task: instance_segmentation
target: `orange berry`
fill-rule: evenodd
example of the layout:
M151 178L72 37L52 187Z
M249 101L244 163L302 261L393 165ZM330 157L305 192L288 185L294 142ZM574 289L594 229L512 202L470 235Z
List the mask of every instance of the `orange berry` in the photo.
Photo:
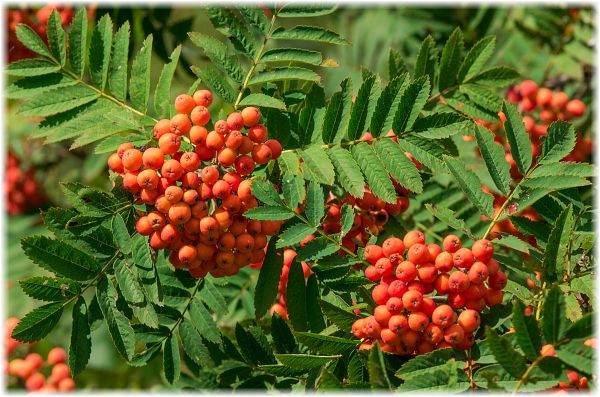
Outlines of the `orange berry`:
M161 175L171 181L176 181L182 177L185 173L185 171L177 160L171 159L165 161L162 167L161 171Z
M243 120L243 124L248 127L251 127L255 125L259 122L261 117L261 113L259 109L255 107L247 107L242 110L241 115Z
M418 274L416 267L411 261L403 261L397 266L395 274L398 279L405 282L414 280Z
M422 332L429 324L429 317L425 313L421 312L412 312L408 318L408 324L410 329L417 332Z
M239 112L234 112L230 114L229 114L227 118L227 123L232 130L241 130L244 126L244 120L242 114Z
M377 304L381 305L385 304L388 300L389 296L388 289L388 285L386 284L381 284L375 286L372 291L372 295L373 299Z
M465 332L474 332L479 326L481 321L479 313L476 311L467 309L460 313L458 317L458 324L462 327Z
M488 267L484 263L480 262L475 262L469 270L468 275L470 282L476 284L482 284L488 277Z
M445 251L450 253L454 253L460 249L462 244L460 239L457 236L453 235L449 235L444 238L443 242L443 246Z
M213 97L211 92L207 90L197 90L193 95L193 99L196 105L199 106L203 106L207 107L211 105L213 101Z
M218 161L222 166L227 167L233 165L236 160L237 153L232 149L228 148L223 148L218 154L218 158L217 156Z
M191 217L191 210L189 205L185 203L179 202L172 205L168 213L169 219L172 223L177 224L183 224L187 222Z
M44 385L45 383L45 378L43 374L39 373L34 373L27 378L25 382L25 388L29 391L37 391L41 389Z
M164 162L164 155L161 150L162 149L156 148L149 148L144 151L142 156L143 164L147 169L155 170L160 169Z
M507 278L506 274L502 272L499 272L494 275L489 276L488 279L488 284L490 288L496 290L500 290L504 288L506 286L507 282Z
M474 257L476 260L486 263L491 259L494 251L493 244L489 240L483 239L475 241L473 245L471 250Z
M190 95L184 94L180 94L182 95L177 96L175 100L174 107L177 112L182 114L186 114L191 112L195 105L195 103L193 99Z
M201 161L197 153L193 152L186 152L181 156L180 163L181 165L184 170L188 172L193 172L197 170L199 166Z
M243 137L244 137L240 131L236 130L232 130L227 136L225 140L225 147L232 149L236 149L239 148L243 141Z
M172 133L168 133L161 136L158 143L160 149L164 154L169 155L173 155L178 151L181 144L180 138L176 135Z
M253 151L251 150L254 148L254 144L252 140L248 137L247 136L243 136L241 142L241 143L237 149L238 153L243 154L248 154Z
M266 142L268 135L268 134L267 130L265 126L261 124L253 126L252 127L248 129L248 136L252 142L257 143L262 143Z
M223 147L225 143L225 139L224 138L221 134L216 131L212 131L208 133L206 140L206 146L210 149L215 150L219 150Z
M241 175L247 175L251 173L254 169L255 167L255 162L252 157L249 156L244 154L244 155L239 156L235 161L235 166L236 172L240 174Z
M109 158L107 163L112 172L119 173L119 174L124 172L124 167L121 159L117 153L113 153Z
M205 127L196 125L195 125L191 127L189 134L191 143L195 145L205 145L207 136L208 135L208 131Z
M267 145L263 144L257 144L252 151L252 159L258 164L265 164L271 160L273 156L271 149Z
M158 187L159 177L155 170L147 169L140 172L137 176L137 181L139 186L144 189L154 190Z
M456 267L463 268L470 268L474 262L474 258L472 253L470 249L464 248L459 248L453 255L453 262Z
M206 107L202 106L197 106L192 109L190 116L191 120L195 125L199 126L203 126L207 124L210 120L211 114L210 116L210 112Z
M383 243L381 247L384 255L389 258L393 254L398 254L402 255L405 249L403 241L401 239L394 237L386 239Z
M272 153L272 159L275 160L280 156L283 150L282 146L281 146L280 142L274 139L271 139L264 142L264 144L270 148Z
M464 330L461 326L457 324L453 324L446 328L444 332L444 340L448 343L455 345L463 341L465 334Z
M170 133L170 125L171 121L168 119L160 119L155 125L153 129L153 133L156 138L158 139L164 135L168 133Z
M403 295L402 300L403 305L407 310L411 312L418 311L421 307L423 299L423 296L421 292L414 290L409 290Z
M122 163L125 169L129 171L136 171L141 167L143 163L142 154L139 150L135 149L129 149L123 153L122 159Z
M120 144L117 150L117 153L120 158L122 158L125 152L130 149L133 149L134 147L131 143L128 142Z
M451 270L453 268L454 264L452 254L448 252L442 252L436 257L435 262L435 267L441 272L447 272Z
M191 122L187 115L183 114L177 114L171 118L170 127L170 131L174 134L180 136L188 134L191 128Z
M51 349L48 354L47 359L48 364L53 365L55 365L59 363L64 363L66 360L67 356L66 352L63 348L59 347L54 347L56 348Z
M202 181L207 184L211 186L215 184L219 179L219 172L217 168L213 166L208 166L204 168L203 168L201 172Z
M434 323L429 323L425 329L424 328L423 335L424 339L432 343L436 344L440 342L444 339L444 332L443 328L438 325Z
M417 230L412 230L407 233L404 237L403 242L406 249L410 249L414 244L425 244L425 235L421 232Z

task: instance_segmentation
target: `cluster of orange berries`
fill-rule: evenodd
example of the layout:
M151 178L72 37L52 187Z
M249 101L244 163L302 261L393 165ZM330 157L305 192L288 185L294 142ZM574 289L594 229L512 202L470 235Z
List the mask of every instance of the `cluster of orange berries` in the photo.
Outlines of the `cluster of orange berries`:
M372 291L373 300L377 304L372 315L358 319L352 326L352 332L356 338L367 339L361 344L360 349L370 349L376 340L383 351L403 355L424 354L440 348L452 347L466 350L474 343L474 333L480 325L480 312L487 307L501 303L503 298L502 289L507 285L507 277L500 269L499 263L492 257L494 250L492 243L484 239L475 241L471 249L462 247L462 242L457 236L449 235L443 240L443 249L437 244L425 244L425 236L422 232L414 230L408 232L403 239L392 237L385 240L382 245L368 245L364 252L365 259L371 264L365 269L365 276L372 281L379 281Z
M50 350L45 361L39 353L28 353L24 358L16 357L11 358L9 357L18 352L22 346L30 347L30 345L22 343L11 337L12 332L19 320L13 317L7 320L5 324L5 340L7 352L6 354L5 371L9 375L8 384L11 386L16 386L23 387L27 390L33 392L67 392L75 389L75 383L70 374L69 368L65 362L67 357L66 351L58 346ZM44 372L49 374L48 378L44 374Z
M20 167L20 160L16 155L9 151L8 153L6 167L6 177L4 183L5 188L7 210L10 215L16 215L24 212L30 209L40 207L45 201L45 197L40 186L35 178L35 169L31 168L24 172Z
M551 394L562 394L570 391L585 390L589 390L588 378L579 374L575 371L570 370L566 370L568 382L569 383L561 381L554 387L547 390L554 392ZM545 357L557 357L554 347L550 344L542 346L540 353ZM595 349L597 348L597 338L589 338L583 342L584 345Z
M71 22L73 15L73 11L71 7L60 7L51 4L42 7L36 10L32 8L7 9L7 21L9 45L9 63L21 59L35 56L35 53L25 47L16 37L16 28L18 24L23 23L29 26L39 35L44 38L47 27L47 23L53 9L56 9L61 18L62 25L64 26Z
M248 178L255 168L279 157L283 148L277 140L269 139L266 127L259 123L261 116L259 109L251 107L229 114L226 120L216 120L209 133L210 114L208 107L212 102L212 93L206 90L199 90L192 96L184 94L178 96L174 102L177 114L170 119L159 120L154 127L154 134L158 141L158 147L135 148L129 143L120 144L117 152L111 155L108 161L109 169L123 176L123 186L134 194L138 202L146 204L151 209L137 220L136 229L141 235L148 236L151 248L171 250L169 260L175 267L188 269L192 276L201 278L210 272L215 278L236 274L241 267L263 260L268 237L278 233L282 221L251 220L244 217L244 212L259 205L251 191L252 181Z

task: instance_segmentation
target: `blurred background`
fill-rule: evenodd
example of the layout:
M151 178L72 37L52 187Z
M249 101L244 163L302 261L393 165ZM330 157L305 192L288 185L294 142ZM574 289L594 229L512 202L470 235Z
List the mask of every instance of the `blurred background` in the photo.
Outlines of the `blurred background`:
M351 42L351 46L324 48L330 67L322 69L325 90L330 93L336 90L343 79L349 76L360 82L362 66L386 77L389 49L393 48L400 53L408 65L412 65L422 40L429 35L442 44L457 26L464 31L465 47L469 47L486 35L496 35L497 49L490 63L508 65L519 71L523 79L530 79L553 90L562 90L572 97L581 99L590 107L595 77L593 71L595 29L593 8L496 7L416 8L389 5L369 8L342 6L335 13L309 21L338 32ZM6 102L4 136L7 153L4 187L7 213L7 239L5 273L5 290L7 294L7 315L20 317L36 304L19 289L19 280L41 272L22 253L19 240L26 235L43 233L39 212L49 207L65 205L58 182L75 181L110 189L106 164L108 154L94 154L92 146L69 151L69 143L53 143L46 145L30 136L37 120L25 118L17 114L18 100L9 98ZM117 27L127 20L131 25L131 56L150 32L154 35L153 85L158 79L161 68L176 45L183 44L181 60L174 79L172 93L186 92L196 79L188 66L207 64L208 60L188 39L187 32L194 31L223 37L213 29L203 9L174 6L170 7L131 8L88 4L89 19L98 19L107 12ZM162 388L159 359L144 368L131 368L117 357L105 327L101 326L93 334L94 348L88 369L76 379L77 389ZM31 56L16 40L15 28L18 23L27 23L43 37L51 7L12 6L6 10L6 26L5 61L9 62ZM70 316L62 316L64 324L44 341L29 349L45 354L54 346L69 348ZM587 116L575 122L580 139L590 138L592 129L591 111ZM237 307L241 313L234 313L226 320L233 322L245 316L243 300L252 292L244 288L232 291L232 296L241 295ZM58 6L63 23L68 25L75 11L71 7ZM240 275L240 282L247 281L252 269ZM303 20L294 20L290 24L302 24Z

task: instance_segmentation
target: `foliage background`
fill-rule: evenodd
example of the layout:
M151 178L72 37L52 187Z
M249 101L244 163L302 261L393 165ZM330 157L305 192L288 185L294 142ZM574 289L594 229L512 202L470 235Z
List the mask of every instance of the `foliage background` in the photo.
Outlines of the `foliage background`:
M566 31L555 9L534 7L418 8L387 6L367 8L344 6L334 14L311 20L311 23L332 29L350 41L353 45L341 47L319 45L319 49L332 58L337 67L322 69L327 96L336 90L343 79L349 76L355 81L361 81L361 65L386 76L389 47L398 50L408 63L412 64L422 40L430 33L438 43L444 43L457 25L463 30L467 48L486 35L497 35L497 48L489 65L501 64L511 66L527 78L552 81L570 95L589 96L593 85L590 61L595 54L571 39L575 35L581 40L593 40L594 32L581 27ZM197 78L189 71L189 64L204 66L209 60L187 38L188 30L212 35L216 33L203 10L197 8L173 7L128 8L119 6L98 7L97 18L108 11L117 27L127 19L132 25L132 48L137 50L148 33L154 34L154 45L152 87L157 82L162 65L176 46L183 43L182 60L173 81L172 93L185 92ZM110 187L105 165L108 155L98 155L85 148L69 153L61 143L42 147L39 142L27 138L33 122L15 114L13 103L9 101L5 111L5 129L8 146L17 153L23 154L25 164L38 167L37 177L50 198L48 206L65 204L57 185L59 181L78 181L104 188ZM160 360L155 360L146 368L130 368L117 356L104 325L92 333L94 348L87 370L76 379L80 388L109 389L123 388L142 389L164 387L160 377ZM18 287L18 280L31 276L35 266L22 253L19 240L24 236L43 233L36 210L26 214L8 218L5 276L7 296L7 315L20 317L33 308L34 301L26 297ZM221 324L232 328L236 321L253 315L243 300L252 300L252 292L246 288L257 275L257 270L247 269L236 278L244 288L232 308L236 309ZM61 325L44 341L39 343L38 349L45 352L53 345L68 347L70 316L64 316ZM592 126L591 118L581 121L578 130L590 132ZM294 24L302 24L303 20L293 20ZM585 15L593 15L588 8Z

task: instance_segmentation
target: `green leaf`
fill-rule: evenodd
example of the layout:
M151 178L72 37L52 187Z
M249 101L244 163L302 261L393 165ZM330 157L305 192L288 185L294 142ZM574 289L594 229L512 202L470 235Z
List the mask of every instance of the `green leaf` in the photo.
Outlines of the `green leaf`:
M184 317L178 328L179 335L185 352L196 364L205 365L211 362L210 354L207 348L203 343L201 334L196 329L188 318Z
M340 242L349 232L352 228L354 224L355 214L354 208L348 204L344 204L341 208L341 219L340 221L341 225L341 229L339 235Z
M104 276L98 279L96 291L96 296L103 315L106 320L111 337L117 350L126 360L130 361L134 355L135 347L135 333L127 318L123 313L119 311L116 305L117 297L117 292L110 281Z
M565 337L568 325L568 321L564 316L565 303L563 294L559 288L555 285L548 293L544 301L542 313L542 330L546 343L553 344Z
M593 374L595 369L595 349L585 345L579 341L572 341L561 345L556 349L556 353L559 359L568 365L574 368L579 372L589 375Z
M68 362L71 373L73 376L77 375L83 371L87 365L91 354L91 332L88 320L88 313L87 306L83 297L79 297L73 308L72 317L73 315L71 341L69 351Z
M304 63L319 66L323 60L320 52L297 48L276 48L266 51L260 59L260 63L281 62L291 63L293 62Z
M271 21L268 20L262 9L253 5L239 5L237 8L240 13L244 16L248 23L264 35L268 33Z
M273 237L269 242L264 260L262 264L254 292L254 299L255 315L257 319L261 318L273 303L277 295L279 281L283 266L283 258L282 253L277 253L276 249L277 241L277 237Z
M81 78L84 74L85 70L87 54L87 45L88 25L87 10L83 7L77 8L77 10L70 26L70 31L68 37L69 52L68 50L69 63L75 74Z
M503 105L502 110L506 117L506 121L504 124L507 139L510 145L512 156L521 174L525 175L531 166L532 160L532 155L530 139L526 131L521 117L514 105L504 102Z
M358 139L365 132L365 128L369 125L372 115L375 110L376 100L379 96L381 92L380 84L376 75L372 75L365 79L360 87L355 100L352 106L350 119L348 125L347 138L352 141ZM390 78L395 78L395 76Z
M56 72L60 70L60 66L54 64L48 61L41 59L24 59L19 61L14 62L8 65L6 69L6 73L13 76L22 77L37 76L50 74Z
M55 240L44 236L34 236L21 239L21 244L25 253L32 261L45 269L58 275L81 281L88 280L94 277L101 268L100 264L90 255L71 246L59 240Z
M556 281L562 278L563 269L562 262L565 255L567 242L574 226L572 217L573 213L573 207L570 203L562 212L555 222L549 237L547 243L542 266L544 270L543 276L545 280L551 281Z
M296 369L307 369L319 367L323 366L334 360L337 360L342 357L338 355L332 356L321 356L302 354L277 354L276 357L282 364Z
M368 365L369 381L371 388L376 390L383 389L392 390L392 385L388 376L385 362L382 351L380 350L379 343L377 341L370 350L368 360Z
M510 342L504 337L500 337L494 329L486 327L486 342L497 361L509 374L517 378L521 378L527 369L527 365L523 356L515 350Z
M323 142L327 144L332 143L340 143L345 137L347 131L351 113L353 87L351 78L345 78L340 84L341 90L332 95L327 106L322 126L322 132Z
M307 219L312 225L320 225L322 219L325 214L325 199L323 189L319 184L314 182L309 182L306 197L306 201L305 212Z
M490 195L482 191L480 180L474 172L466 169L466 165L458 158L453 158L449 156L445 156L444 158L448 168L456 180L459 186L468 198L482 214L491 218L493 215L493 197Z
M84 86L78 85L62 88L58 88L45 92L26 103L21 107L20 114L27 116L36 116L45 117L70 110L93 101L99 97L98 93Z
M497 94L487 87L477 84L468 84L460 86L460 91L468 96L469 100L476 104L479 107L487 111L495 113L499 112L502 106L503 99Z
M310 235L316 231L316 227L309 226L303 223L298 223L291 226L282 231L279 235L279 238L277 242L277 248L291 247L299 243Z
M430 90L430 84L428 78L425 76L411 82L402 94L399 105L394 117L392 128L396 134L409 130L412 126L427 102Z
M388 75L389 79L393 79L397 76L408 72L408 70L403 59L398 51L392 48L390 48L388 59Z
M461 83L467 81L477 73L484 65L493 53L495 48L496 40L494 36L488 36L477 41L467 54L458 72L458 82Z
M280 10L277 16L283 18L293 18L314 17L328 15L332 13L337 10L337 5L298 5L291 3L286 3Z
M583 338L587 338L592 336L594 332L593 327L593 313L588 313L582 317L569 327L565 335L567 338L576 339Z
M393 107L395 101L402 91L404 83L407 78L406 74L397 77L390 81L382 91L378 99L371 118L369 130L374 137L380 136L385 123ZM358 135L362 134L362 130Z
M306 309L309 327L312 332L317 333L323 331L325 328L324 318L318 303L319 293L319 288L316 275L311 274L306 281Z
M299 67L287 67L289 68L272 69L255 74L248 83L249 86L260 85L272 82L292 80L298 80L309 81L320 84L320 76L311 70Z
M357 340L348 339L332 336L323 335L315 333L303 332L295 332L294 334L299 342L308 347L311 351L322 354L328 355L345 354L355 349L358 343Z
M136 234L132 239L132 255L141 281L144 289L145 294L150 302L157 305L162 306L163 295L162 288L158 275L155 262L153 261L149 246L146 237Z
M178 45L173 51L169 57L171 61L167 64L165 64L162 70L157 84L155 89L154 100L154 108L157 114L158 114L162 117L169 117L171 108L170 101L165 99L171 99L171 86L174 75L177 68L179 59L181 52L181 45Z
M246 361L255 365L264 364L275 364L275 358L269 346L265 345L266 337L261 333L256 335L256 329L254 329L255 332L250 332L246 330L238 323L236 323L235 330L235 336L242 354L246 360Z
M119 248L125 255L131 255L131 238L128 231L125 223L122 216L120 214L116 214L116 215L112 217L112 223L111 221L112 230L116 244Z
M253 179L251 189L252 193L259 201L264 203L270 206L282 206L283 203L272 182L262 178L258 178L254 180Z
M374 143L375 150L379 158L384 164L391 176L402 186L416 193L421 193L423 190L423 184L418 170L415 165L404 153L400 146L390 139L382 139Z
M313 262L324 257L332 254L339 250L340 248L339 244L335 242L332 242L325 237L318 237L311 240L298 250L298 254L297 259L300 261L309 261Z
M221 72L212 65L200 68L193 65L191 69L211 91L217 94L225 101L231 103L235 102L237 95L236 89L231 85L222 72Z
M262 206L250 209L244 213L244 216L249 219L262 220L286 220L292 218L295 214L285 207L270 207Z
M282 354L287 353L291 353L296 350L297 343L289 327L284 319L276 313L274 313L271 319L271 334L273 339L273 343L275 347L275 351Z
M327 153L333 164L337 173L337 180L340 185L353 196L361 198L364 194L364 188L365 182L360 168L350 153L346 150L337 145L328 149Z
M21 319L12 332L11 336L18 341L31 343L41 339L50 333L56 326L62 314L64 305L61 301L56 303L50 303L35 309L28 313Z
M436 57L435 48L435 43L433 37L429 34L423 41L419 49L415 63L413 78L415 79L419 78L423 76L429 76L431 83L433 80L433 75L435 72Z
M52 89L63 88L70 86L75 85L77 82L69 77L61 74L55 73L57 74L51 74L20 79L14 82L14 83L7 87L6 94L7 98L13 98L17 99L26 98L30 98Z
M332 322L340 329L344 331L350 332L353 324L358 318L354 313L339 307L331 303L324 300L320 300L319 302L322 309L326 317Z
M471 78L469 81L492 86L497 87L504 87L513 82L519 75L516 71L510 68L503 66L498 66L487 69Z
M506 161L504 148L499 144L494 141L494 135L487 129L477 124L475 131L477 142L489 173L497 188L501 192L506 196L510 193L510 183L511 179L510 172L510 166Z
M247 57L252 60L256 51L254 36L248 29L241 18L240 18L230 9L222 7L208 7L207 9L209 18L215 28L229 39L233 44L236 49Z
M455 230L461 231L462 232L469 236L473 236L472 232L463 220L458 218L455 212L445 207L438 205L427 203L426 202L425 206L428 211L436 218L446 225Z
M445 112L441 113L434 113L427 116L418 118L415 122L412 128L419 137L434 139L441 139L450 137L461 133L465 133L473 124L469 119L457 113L449 112Z
M374 195L389 203L396 203L396 194L395 189L389 177L386 168L371 146L367 142L362 142L352 147L352 155L359 165L365 176L367 183Z
M296 209L300 203L304 201L306 195L304 179L297 172L295 173L292 171L286 171L282 178L282 187L284 199L288 208Z
M188 35L193 43L203 49L205 53L216 67L233 79L236 82L241 83L244 77L238 63L235 58L230 56L226 45L215 37L195 32L190 32Z
M542 177L528 178L522 181L521 186L533 189L545 189L546 192L555 191L577 187L591 185L590 181L586 179L574 176L553 176L549 177Z
M33 277L18 281L24 293L35 299L46 301L64 301L73 297L80 293L81 289L80 284L70 279L64 278L53 278L43 276Z
M575 146L576 137L574 128L572 124L558 120L551 124L547 131L547 135L542 138L542 153L538 159L538 164L546 164L559 161L569 154Z
M203 303L198 298L194 298L190 303L189 310L190 317L194 326L201 335L209 341L216 343L220 343L221 341L219 330L212 316Z
M50 57L52 56L50 52L46 46L43 41L33 29L28 25L24 23L19 23L16 28L16 35L19 41L26 47L36 53L43 56Z
M464 44L463 38L463 34L460 28L456 28L449 37L443 49L440 60L439 83L438 87L440 92L452 86L456 83L458 73L460 66Z
M405 362L395 374L399 378L406 380L417 378L421 378L426 376L430 376L434 371L445 367L449 360L454 359L459 359L462 364L464 358L464 354L457 354L456 350L449 348L443 348L432 352L416 356L412 359Z
M435 173L442 173L447 174L447 169L443 161L443 156L448 152L440 145L432 140L409 135L398 141L399 145L404 151L409 153L417 160L425 166L431 169Z
M279 99L264 94L258 93L252 93L242 99L239 104L240 107L250 106L254 106L279 109L285 111L286 107L285 103Z
M525 316L524 311L525 307L518 299L513 304L513 314L512 321L515 328L516 338L520 348L522 349L528 359L532 361L538 357L541 348L540 333L535 317L531 316Z
M53 9L47 23L47 37L51 53L55 59L59 62L61 66L64 66L66 62L66 34L62 26L61 18L56 9Z
M287 287L287 296L293 299L286 300L288 315L294 329L298 331L304 331L308 330L308 317L306 303L306 288L303 270L300 261L294 260L290 266Z
M544 164L537 167L531 172L530 177L533 178L559 176L578 176L583 178L588 177L593 177L595 174L595 168L593 164L574 162L557 162L559 163Z
M412 377L403 383L398 390L401 392L442 393L446 394L451 393L459 393L467 391L471 387L467 376L464 372L457 370L457 362L451 358L443 367L435 369L425 376L417 377Z
M320 27L312 26L304 26L300 25L289 29L279 28L274 31L271 37L276 39L289 40L302 40L325 43L343 45L349 44L346 40L342 38L336 33Z
M129 91L131 102L135 108L144 112L147 110L150 91L151 61L153 37L154 36L150 35L144 40L142 47L132 62L131 71L131 75L129 83Z
M176 336L172 334L165 340L163 350L163 368L166 380L169 384L173 384L179 379L180 373L181 367L180 369L181 362L179 348Z
M333 185L335 178L334 168L325 151L319 145L313 145L304 150L298 150L298 154L303 160L302 168L306 179L326 185L330 186Z
M92 34L89 53L89 67L92 80L94 84L98 86L103 90L106 84L112 45L112 23L109 14L105 14L99 20L95 29Z
M209 308L215 313L221 316L225 316L228 312L227 303L225 299L219 290L214 284L212 276L208 276L204 278L204 283L203 288L199 291L198 296L205 304Z
M116 261L114 267L115 277L121 292L126 301L129 303L138 305L144 303L145 299L143 290L139 278L136 267L125 258Z

